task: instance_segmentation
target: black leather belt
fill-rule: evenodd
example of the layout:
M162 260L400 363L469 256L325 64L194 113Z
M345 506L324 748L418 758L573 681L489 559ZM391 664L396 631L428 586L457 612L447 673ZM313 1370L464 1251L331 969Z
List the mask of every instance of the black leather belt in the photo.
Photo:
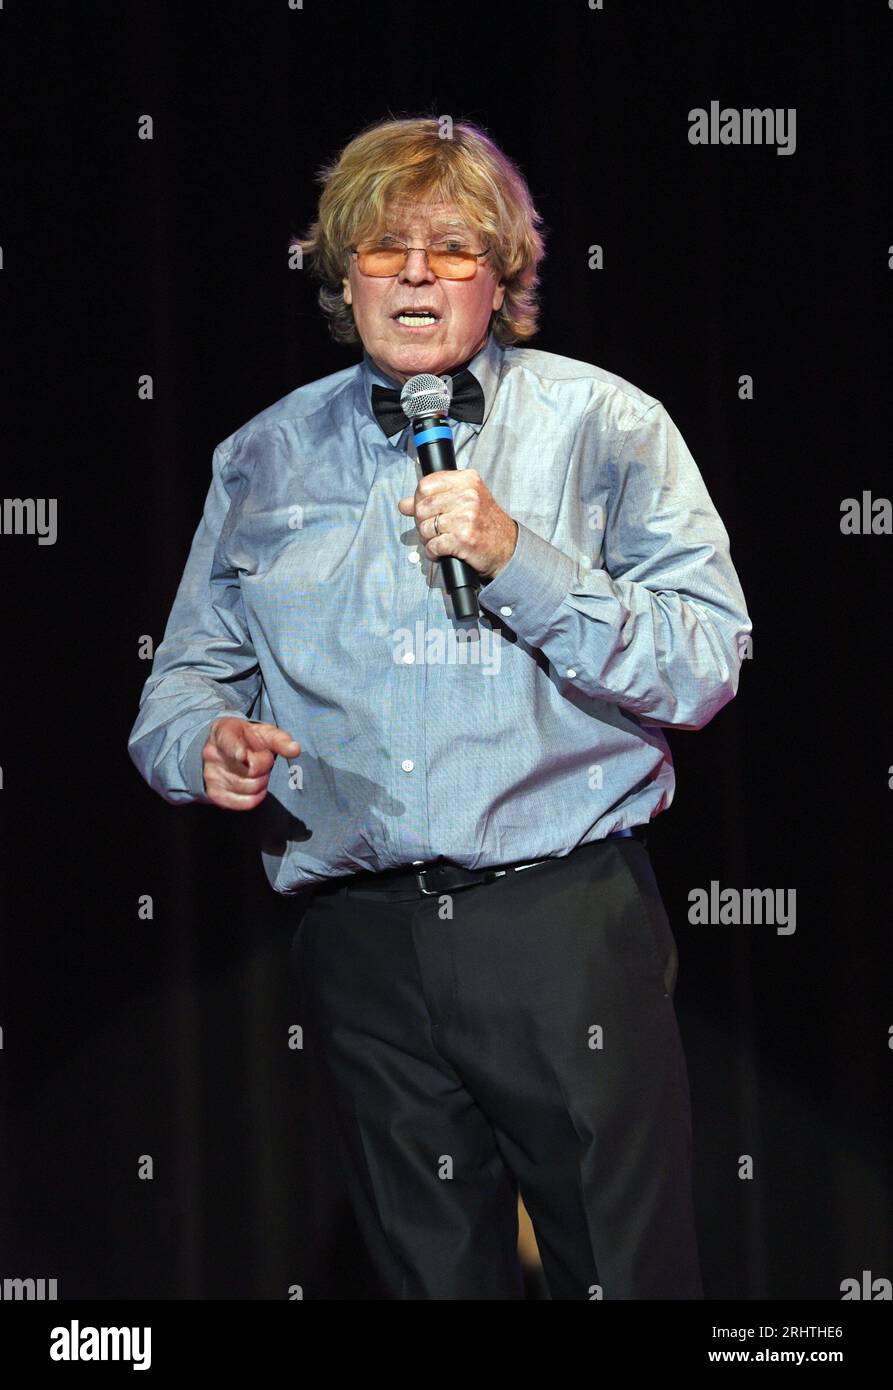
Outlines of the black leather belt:
M473 871L441 857L430 862L418 861L408 866L398 866L375 873L367 871L335 878L318 891L334 891L342 887L361 888L365 891L393 892L415 890L421 895L436 895L476 884L492 882L513 872L519 872L550 861L555 856L535 861L521 861L501 866L490 866ZM612 833L604 838L633 837L646 844L646 826L640 825ZM572 853L603 841L593 841L577 847Z

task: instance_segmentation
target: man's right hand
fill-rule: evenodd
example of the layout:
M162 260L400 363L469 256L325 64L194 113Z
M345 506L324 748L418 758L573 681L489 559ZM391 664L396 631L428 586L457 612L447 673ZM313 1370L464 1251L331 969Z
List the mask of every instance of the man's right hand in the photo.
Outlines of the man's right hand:
M265 799L270 773L276 756L293 757L300 753L300 744L287 733L273 724L246 720L224 716L214 722L202 752L204 784L207 795L214 804L224 809L251 810Z

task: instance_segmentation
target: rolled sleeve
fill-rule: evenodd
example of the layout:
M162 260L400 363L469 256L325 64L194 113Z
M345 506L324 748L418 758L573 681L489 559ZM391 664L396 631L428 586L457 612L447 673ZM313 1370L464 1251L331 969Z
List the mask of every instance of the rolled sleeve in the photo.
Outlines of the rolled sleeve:
M651 403L630 431L615 466L616 479L607 511L601 567L586 568L520 523L515 553L495 579L480 589L480 602L491 611L503 615L517 634L548 657L558 678L594 698L614 703L650 723L698 730L736 694L744 639L752 630L741 586L730 556L729 537L682 435L660 401Z
M213 722L224 715L248 719L261 691L261 675L245 617L238 575L228 565L219 540L232 502L226 480L227 458L219 446L214 454L211 484L164 634L140 698L140 709L128 740L128 754L148 784L170 803L207 802L201 753Z

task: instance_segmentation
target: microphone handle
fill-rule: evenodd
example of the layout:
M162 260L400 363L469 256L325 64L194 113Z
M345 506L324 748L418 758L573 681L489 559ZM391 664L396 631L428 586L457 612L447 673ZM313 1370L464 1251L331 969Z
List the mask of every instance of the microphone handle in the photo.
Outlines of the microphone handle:
M424 475L456 468L452 431L443 416L434 414L414 418L412 424L419 465ZM442 556L439 561L444 578L445 586L451 597L455 616L462 619L479 617L477 593L480 577L469 564L454 556Z

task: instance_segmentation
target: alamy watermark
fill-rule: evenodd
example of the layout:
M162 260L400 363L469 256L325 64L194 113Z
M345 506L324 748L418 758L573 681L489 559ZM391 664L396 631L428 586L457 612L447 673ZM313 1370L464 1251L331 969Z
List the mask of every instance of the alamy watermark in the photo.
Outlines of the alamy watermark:
M752 889L720 888L719 881L712 880L708 889L700 888L691 889L688 896L689 904L688 919L690 923L715 925L734 924L739 925L764 924L776 925L777 934L793 934L796 929L796 889Z
M689 125L688 138L690 144L733 145L776 145L776 155L792 155L796 149L796 108L721 108L718 100L710 101L709 111L704 108L692 108L688 114Z
M488 675L498 673L501 665L501 637L499 632L483 625L478 629L426 629L423 621L417 621L413 630L405 627L396 630L392 635L392 657L395 664L479 666Z
M3 535L22 534L38 536L38 545L54 545L57 538L57 498L5 498L0 505L0 529Z
M11 1277L3 1277L0 1281L0 1300L5 1301L54 1301L58 1299L57 1278Z

